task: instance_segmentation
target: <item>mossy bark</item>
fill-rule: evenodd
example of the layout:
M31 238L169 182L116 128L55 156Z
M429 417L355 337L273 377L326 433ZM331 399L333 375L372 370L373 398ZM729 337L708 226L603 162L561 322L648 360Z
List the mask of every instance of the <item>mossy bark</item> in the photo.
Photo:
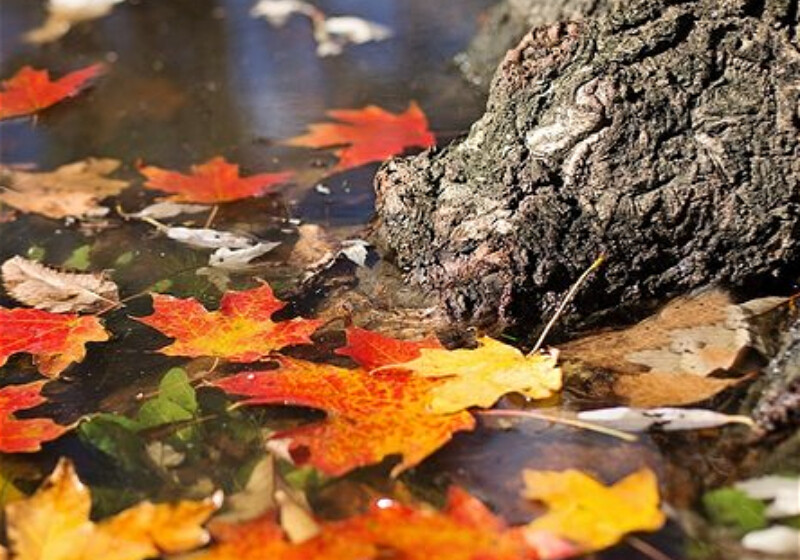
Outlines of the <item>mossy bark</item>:
M588 326L613 314L627 318L646 312L651 304L711 283L766 291L797 276L800 260L800 113L800 55L796 42L798 0L631 0L614 3L604 15L578 23L566 22L534 29L505 58L495 76L486 112L462 142L385 164L376 178L377 210L373 239L416 283L439 294L443 307L454 321L480 325L536 327L548 317L577 277L601 254L607 254L607 265L582 288L562 326L569 328Z

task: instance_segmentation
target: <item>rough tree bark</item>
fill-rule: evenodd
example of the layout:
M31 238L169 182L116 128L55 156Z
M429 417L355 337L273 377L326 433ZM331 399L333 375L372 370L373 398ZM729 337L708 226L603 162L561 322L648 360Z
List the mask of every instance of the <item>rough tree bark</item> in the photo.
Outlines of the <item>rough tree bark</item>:
M385 164L376 179L377 205L374 239L414 281L438 293L452 319L479 325L540 325L581 272L602 252L608 255L607 265L579 293L564 328L584 327L615 312L627 314L709 283L768 290L796 275L800 261L800 143L800 54L795 44L798 0L616 0L602 16L579 23L566 22L533 30L505 57L494 79L486 112L461 143Z
M477 86L488 88L498 66L507 52L518 44L525 34L533 28L557 23L563 21L578 21L585 17L599 14L608 7L610 0L504 0L489 10L478 32L465 52L459 55L456 60L464 75Z

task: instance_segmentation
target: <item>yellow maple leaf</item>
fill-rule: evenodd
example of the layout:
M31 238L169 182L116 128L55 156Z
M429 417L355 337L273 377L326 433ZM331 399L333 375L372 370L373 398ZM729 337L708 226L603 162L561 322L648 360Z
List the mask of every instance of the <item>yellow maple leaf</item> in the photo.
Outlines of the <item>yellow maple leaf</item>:
M88 488L82 484L69 460L62 459L46 481L32 497L6 505L7 532L13 557L20 560L137 560L188 551L206 544L209 537L202 525L219 506L219 500L216 496L202 501L184 501L173 504L156 504L144 502L96 524L90 520L91 496Z
M437 413L452 413L474 406L485 408L491 407L499 398L508 393L516 392L532 399L543 399L551 396L562 388L562 373L554 357L546 354L526 355L516 348L487 337L478 339L480 346L475 349L465 349L449 350L441 348L422 348L418 358L401 364L389 365L377 369L402 369L412 371L422 376L432 378L444 378L443 383L431 390L430 409Z
M628 533L636 531L655 531L662 527L666 518L659 508L659 495L656 477L650 469L644 468L631 474L609 487L583 472L571 469L562 472L525 470L523 476L526 488L523 494L526 498L543 502L550 510L529 524L528 529L536 531L545 531L568 539L584 547L587 551L598 550L614 545Z

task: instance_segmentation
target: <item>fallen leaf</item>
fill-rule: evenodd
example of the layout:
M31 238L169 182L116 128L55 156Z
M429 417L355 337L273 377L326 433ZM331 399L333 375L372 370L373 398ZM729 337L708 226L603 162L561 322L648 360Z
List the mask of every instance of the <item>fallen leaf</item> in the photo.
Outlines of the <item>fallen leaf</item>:
M153 294L154 314L136 319L158 330L165 335L176 339L174 343L160 350L163 355L197 357L204 356L216 357L236 362L254 362L269 356L273 352L289 345L309 343L311 334L321 325L320 321L298 318L288 321L272 322L271 315L286 305L275 297L269 285L265 284L258 288L240 292L228 292L222 297L218 311L207 311L195 298L181 299L165 295Z
M0 367L4 365L10 356L19 353L27 353L32 355L40 373L49 377L55 377L73 363L80 362L86 357L86 342L102 342L109 339L109 335L95 316L81 316L74 314L57 314L45 311L32 309L9 309L0 307Z
M189 551L204 545L208 540L208 535L202 525L219 506L220 495L201 501L183 501L172 504L157 504L143 502L108 519L95 523L90 520L91 497L89 489L79 480L69 459L61 459L49 478L32 497L6 506L7 530L11 549L19 559L66 560L138 560Z
M36 70L28 66L23 67L10 79L2 82L2 90L0 90L0 120L20 116L36 113L78 93L105 70L103 65L95 64L67 74L55 81L51 81L47 70Z
M31 409L47 401L40 393L45 381L40 381L21 385L10 385L0 389L0 453L26 453L40 451L42 443L56 439L69 430L69 426L60 425L48 418L28 418L20 419L14 416L15 412Z
M782 298L766 298L735 305L727 293L715 289L675 300L656 315L627 329L597 334L563 344L559 347L561 360L565 365L576 364L582 369L592 371L605 371L618 374L612 390L630 406L644 408L687 405L705 400L747 378L724 378L708 377L713 373L733 369L746 347L758 346L753 330L752 319L764 311L781 303Z
M279 242L259 242L252 246L239 249L231 249L223 247L216 250L209 258L209 266L230 271L244 271L250 269L252 261L272 251L282 244Z
M546 354L525 355L518 349L487 337L478 340L479 347L475 349L459 349L453 350L430 348L421 348L419 357L399 364L387 365L377 369L401 369L411 371L421 376L431 378L442 378L443 382L431 390L430 410L440 413L449 413L475 406L489 408L503 395L513 392L519 393L530 399L542 399L550 397L562 388L562 375L554 357Z
M166 201L156 203L148 206L138 212L131 214L124 214L125 217L140 219L149 219L158 220L175 217L184 214L193 214L207 212L211 210L211 206L196 204L183 204Z
M265 173L244 177L239 176L239 165L228 163L223 157L215 157L202 164L192 166L189 175L152 166L140 166L139 170L147 179L144 187L173 194L168 200L180 202L192 202L212 204L227 202L260 195L276 185L287 182L293 175L289 172Z
M336 350L337 354L350 357L358 364L367 370L371 370L384 366L405 363L420 357L422 349L443 349L437 338L432 337L416 341L400 340L385 336L379 333L355 327L346 329L347 345Z
M32 307L58 313L70 312L75 313L81 312L94 313L113 307L119 303L119 297L117 285L102 273L84 274L59 271L36 262L17 256L4 262L0 270L6 292L17 301Z
M642 409L633 409L624 406L580 412L577 419L614 429L625 431L640 432L655 428L666 431L696 430L722 426L735 423L753 426L753 420L746 416L736 415L729 415L705 409L664 408Z
M43 25L25 34L25 38L27 42L39 44L55 41L62 37L77 23L93 20L109 14L113 6L125 0L49 0L47 8L49 13Z
M264 17L272 26L279 27L285 25L291 16L296 14L308 17L312 25L314 38L317 43L317 55L321 57L337 55L342 53L344 48L350 44L361 44L369 42L383 40L391 37L392 33L388 27L356 17L348 16L340 16L330 17L310 3L299 0L260 0L251 10L251 17Z
M99 205L99 200L116 195L128 186L128 182L107 177L119 168L120 162L116 160L88 158L88 159L64 165L51 172L33 172L15 171L7 167L0 167L0 201L23 212L31 212L55 219L62 219L70 217L87 218L104 216L109 209Z
M572 545L545 533L535 533L522 528L508 528L500 518L495 516L478 500L459 488L450 488L445 509L440 511L427 507L409 507L387 498L378 499L367 513L343 520L323 523L319 534L298 544L290 543L270 515L249 523L238 525L212 523L211 530L217 542L200 560L308 559L325 558L340 560L376 560L380 558L402 558L406 560L521 560L529 559L550 560L572 556L578 551Z
M713 525L723 526L736 532L740 537L748 532L767 527L768 523L765 513L766 507L762 501L750 497L744 492L735 488L725 487L706 492L702 497L702 503L704 512Z
M751 532L744 536L741 542L744 548L762 553L790 557L800 554L800 530L789 527L776 525L763 530L755 531Z
M562 472L525 470L523 476L526 489L523 495L529 499L543 502L548 508L548 512L531 522L528 526L531 530L548 532L570 540L582 546L585 552L600 550L615 544L628 533L636 531L655 531L661 528L666 518L659 508L659 494L656 476L648 469L642 469L607 487L585 473L571 469Z
M735 488L743 492L751 498L770 501L770 505L766 508L765 515L769 518L778 518L796 516L800 516L800 476L784 476L772 475L740 481L735 484Z
M361 166L368 163L382 161L399 154L411 147L429 147L434 145L436 141L434 136L428 129L428 122L426 116L415 102L411 102L408 109L404 113L394 114L374 105L356 110L331 110L326 114L338 122L314 124L309 127L309 133L287 140L286 145L313 148L335 148L333 152L339 159L339 163L329 172L336 173Z
M329 475L338 476L358 467L377 463L392 454L402 455L402 461L392 469L393 476L417 464L448 441L454 432L473 429L475 421L470 414L462 412L450 415L431 414L427 406L430 390L441 382L403 374L372 374L360 369L347 369L280 357L281 369L275 371L247 372L217 381L215 385L229 394L247 397L243 402L250 405L275 404L312 407L326 411L329 415L325 421L303 426L272 435L273 439L286 439L290 441L290 452L298 465L308 463Z

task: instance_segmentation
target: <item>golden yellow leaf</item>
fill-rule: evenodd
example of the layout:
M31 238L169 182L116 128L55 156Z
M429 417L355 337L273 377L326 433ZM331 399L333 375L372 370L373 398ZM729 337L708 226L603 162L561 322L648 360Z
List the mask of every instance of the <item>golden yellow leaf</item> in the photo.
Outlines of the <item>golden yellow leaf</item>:
M451 350L436 348L422 348L418 358L399 364L377 369L397 369L410 370L424 377L445 379L442 384L432 389L431 410L438 413L451 413L475 406L488 408L504 395L514 391L532 399L542 399L550 396L562 388L562 374L554 357L544 354L525 355L518 349L487 337L478 340L480 346L475 349L463 349Z
M19 560L137 560L188 551L206 544L209 536L202 525L219 506L218 499L212 498L201 501L184 501L173 504L155 504L144 502L96 524L89 519L91 500L89 489L80 482L70 461L62 458L48 479L32 497L6 506L7 529L11 552Z
M639 470L610 486L606 486L592 477L580 471L570 469L562 472L525 470L523 476L526 488L524 494L526 498L543 502L550 510L529 524L528 528L535 531L545 531L570 540L584 547L587 551L603 549L615 544L628 533L636 531L656 531L664 524L665 517L659 508L659 495L656 477L651 470L645 468Z

